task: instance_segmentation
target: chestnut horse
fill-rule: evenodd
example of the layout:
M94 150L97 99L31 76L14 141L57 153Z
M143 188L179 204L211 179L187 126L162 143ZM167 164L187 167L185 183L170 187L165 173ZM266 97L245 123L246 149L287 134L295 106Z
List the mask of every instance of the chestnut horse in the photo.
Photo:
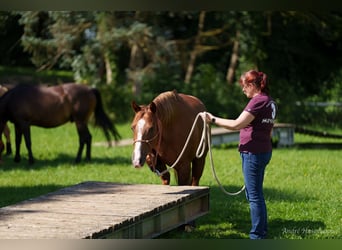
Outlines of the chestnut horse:
M110 147L110 132L114 137L116 141L121 137L104 111L100 93L97 89L82 84L72 83L66 83L61 85L51 86L47 86L19 85L6 92L0 99L0 136L3 132L7 121L13 122L15 129L15 145L16 149L14 161L19 163L20 159L20 145L23 134L28 154L28 160L29 164L34 164L34 159L31 147L30 125L46 128L51 128L59 126L69 122L75 122L79 138L79 146L75 162L80 162L84 146L86 146L86 160L91 160L91 141L92 137L89 131L87 123L93 113L95 118L95 124L102 128L108 141Z
M155 98L149 105L137 105L133 100L132 107L135 112L135 116L132 123L134 146L132 158L132 163L134 167L139 168L143 166L146 161L152 171L163 174L160 176L163 184L170 185L170 174L167 170L166 165L172 166L180 154L187 139L196 117L198 113L206 110L204 104L196 97L189 95L178 93L175 90L162 93ZM198 158L196 156L196 151L200 143L203 126L202 122L198 120L188 144L178 163L173 166L178 185L189 185L198 186L202 175L205 163L205 158L208 150L207 145L202 156Z

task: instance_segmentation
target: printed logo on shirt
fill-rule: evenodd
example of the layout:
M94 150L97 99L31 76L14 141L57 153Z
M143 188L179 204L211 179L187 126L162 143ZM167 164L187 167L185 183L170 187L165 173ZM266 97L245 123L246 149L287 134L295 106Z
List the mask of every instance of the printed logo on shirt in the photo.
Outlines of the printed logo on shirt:
M272 115L272 119L275 119L276 115L276 106L274 102L271 102Z
M262 123L269 123L267 124L272 123L273 124L274 123L274 119L270 119L264 118L262 121Z
M272 118L266 118L262 119L261 123L274 124L274 120L276 116L276 106L274 102L271 102L267 105L268 106L266 107L271 106L272 112L271 114Z

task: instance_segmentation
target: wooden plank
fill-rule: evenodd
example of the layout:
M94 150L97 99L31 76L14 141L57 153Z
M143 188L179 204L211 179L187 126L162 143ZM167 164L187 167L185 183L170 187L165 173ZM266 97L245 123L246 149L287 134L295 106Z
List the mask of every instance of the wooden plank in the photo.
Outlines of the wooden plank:
M154 237L206 214L209 209L209 187L175 186L140 184L123 184L103 182L85 182L10 206L0 208L0 239L69 239L92 238L149 238Z

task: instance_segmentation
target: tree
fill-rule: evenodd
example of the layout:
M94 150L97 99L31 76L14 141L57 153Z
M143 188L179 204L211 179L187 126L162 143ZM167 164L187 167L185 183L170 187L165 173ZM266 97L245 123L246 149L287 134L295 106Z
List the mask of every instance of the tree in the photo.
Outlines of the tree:
M37 66L39 70L49 69L54 67L61 61L66 61L75 54L79 43L82 39L83 32L90 27L91 23L83 18L86 13L66 12L27 11L29 12L21 12L21 17L19 21L24 27L24 33L21 39L24 50L32 54L31 59L35 66Z
M339 93L335 78L340 76L342 45L342 12L325 13L282 11L165 11L152 12L148 11L94 11L88 12L58 11L41 11L39 12L21 12L20 23L25 31L21 40L26 52L31 54L32 62L41 70L52 68L63 68L72 69L77 80L91 84L130 88L130 93L137 97L144 95L147 89L150 92L148 96L174 86L188 91L199 90L193 85L200 84L200 79L209 71L212 78L206 78L214 80L213 72L217 72L217 78L224 76L223 80L215 79L217 86L225 81L229 85L236 85L236 80L241 73L252 68L266 72L271 80L271 91L282 107L286 106L286 115L290 115L293 104L296 100L319 95L323 89L335 89ZM290 93L284 96L283 92Z
M18 23L20 16L15 12L0 11L0 54L2 55L0 59L0 64L7 66L21 65L24 66L30 65L31 66L29 58L29 54L25 53L22 49L21 44L21 38L23 31L22 27Z

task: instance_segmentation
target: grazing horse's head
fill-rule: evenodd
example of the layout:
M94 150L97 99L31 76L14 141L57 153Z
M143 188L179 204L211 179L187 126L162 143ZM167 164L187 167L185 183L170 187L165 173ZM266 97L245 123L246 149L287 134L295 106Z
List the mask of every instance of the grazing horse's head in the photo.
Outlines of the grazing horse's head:
M153 102L146 106L140 106L133 102L132 103L132 107L135 112L135 116L132 123L131 127L133 132L133 137L134 147L132 157L132 163L135 168L139 168L143 166L146 160L146 157L154 151L155 151L159 141L160 135L160 129L158 123L158 119L156 113L156 106L154 102Z

